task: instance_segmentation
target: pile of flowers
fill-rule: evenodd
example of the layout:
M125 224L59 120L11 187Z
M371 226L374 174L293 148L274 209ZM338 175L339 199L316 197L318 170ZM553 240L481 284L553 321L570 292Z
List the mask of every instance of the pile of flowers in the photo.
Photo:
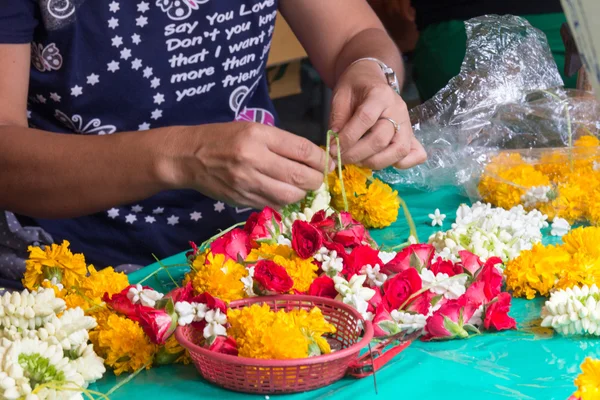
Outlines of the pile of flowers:
M525 297L532 300L537 294L547 297L553 290L570 288L574 286L583 285L591 286L600 284L600 227L582 227L573 230L563 237L563 245L549 245L535 244L531 250L523 250L518 257L508 262L504 272L506 279L506 286L517 297Z
M450 230L433 234L429 239L429 243L433 245L440 256L449 260L458 261L460 252L466 250L480 257L485 260L491 257L499 257L504 262L515 258L524 250L531 249L534 244L541 242L542 238L542 229L548 227L546 216L535 210L527 212L519 205L507 210L478 202L470 206L463 204L457 209L455 222Z
M581 365L581 374L575 379L574 383L578 390L571 396L569 400L597 400L600 396L600 360L594 359L587 357Z
M385 252L377 249L366 228L346 212L335 212L329 208L317 210L309 203L303 207L311 210L312 218L306 221L306 212L296 219L289 213L283 216L268 207L252 215L244 226L232 229L203 249L196 247L188 255L191 269L183 283L191 285L196 295L207 293L226 302L250 297L277 294L306 294L337 299L357 309L365 319L374 321L378 336L392 335L401 332L424 332L426 339L463 338L483 330L498 330L514 328L516 324L508 315L511 297L502 291L501 258L491 257L485 262L469 251L459 251L457 261L445 260L440 257L434 258L435 246L425 244L414 244L399 252Z
M479 192L483 200L507 209L522 204L527 210L538 209L552 220L556 217L564 218L571 224L578 222L588 221L593 224L600 224L600 140L593 135L586 135L577 140L574 148L564 149L544 150L535 158L526 157L517 152L503 152L492 159L485 169L478 186Z
M576 286L562 290L558 290L553 292L542 310L542 327L550 327L564 335L585 335L600 336L600 292L595 284L590 287L586 286Z
M86 388L91 383L101 378L105 371L103 360L95 352L90 341L89 331L97 326L94 318L86 316L81 308L77 307L66 310L65 301L56 297L52 289L39 288L39 290L8 293L4 294L0 300L0 399L32 399L83 398L74 396L84 392L91 393Z

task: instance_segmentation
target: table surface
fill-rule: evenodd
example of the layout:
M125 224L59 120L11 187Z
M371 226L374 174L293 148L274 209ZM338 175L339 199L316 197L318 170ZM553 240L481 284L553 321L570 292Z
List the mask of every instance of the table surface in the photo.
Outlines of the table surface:
M539 316L543 299L530 300L514 299L511 314L518 322L518 330L494 334L485 334L465 340L429 343L415 342L376 374L379 398L463 399L467 396L478 395L486 399L566 399L574 392L573 381L579 372L579 366L586 356L600 357L600 346L598 340L583 338L562 338L547 330L539 328ZM192 398L213 399L241 399L264 398L264 396L240 394L223 390L203 380L192 365L159 367L143 372L111 395L111 400L164 398L171 400ZM454 220L456 208L467 199L459 195L457 189L449 188L431 193L403 189L400 194L408 204L417 227L422 242L437 229L430 227L428 215L437 208L448 216L443 228L448 229ZM308 393L275 397L287 400L334 398L338 399L363 398L375 398L376 394L372 376L360 380L346 378L328 387ZM404 242L409 233L402 212L393 227L372 233L380 245ZM105 393L126 376L116 377L110 372L90 388ZM169 278L162 271L145 283L157 288L168 286ZM157 269L159 265L152 265L129 276L132 282L138 281ZM177 264L185 260L181 253L163 261L164 265ZM183 270L173 272L180 276ZM555 241L547 237L544 241Z

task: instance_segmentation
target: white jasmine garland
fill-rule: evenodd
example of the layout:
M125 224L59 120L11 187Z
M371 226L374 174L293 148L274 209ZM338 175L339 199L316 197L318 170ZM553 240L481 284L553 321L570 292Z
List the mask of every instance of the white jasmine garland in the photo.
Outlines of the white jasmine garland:
M428 316L416 313L410 313L402 311L395 310L391 312L391 316L394 321L397 325L400 331L404 331L409 334L417 331L421 331L425 327Z
M94 352L93 345L88 343L80 345L78 348L71 350L68 355L72 360L75 366L76 371L81 374L85 381L89 383L92 383L102 378L102 377L106 371L104 364L104 360L101 358Z
M375 290L363 286L367 278L367 275L354 275L349 282L344 277L336 276L333 279L338 296L337 299L357 309L366 320L371 320L373 317L372 313L368 312L368 301L376 294Z
M551 192L552 188L551 186L535 186L528 189L526 193L522 195L521 200L524 206L528 208L534 207L539 203L545 203L549 201L549 196L547 195Z
M53 289L48 288L32 292L25 290L22 292L5 293L1 298L0 303L0 328L9 328L13 327L19 330L33 330L40 327L58 313L62 311L66 308L65 302L61 299L57 299Z
M189 302L182 301L175 304L175 310L178 316L178 325L183 326L191 324L193 322L200 322L204 320L206 316L208 310L207 305L203 303Z
M127 298L134 304L140 304L147 307L155 307L157 301L161 300L164 295L158 292L151 289L144 289L141 284L137 284L130 288L127 294Z
M385 282L388 278L388 276L380 271L381 268L379 264L376 264L374 267L367 263L361 270L361 274L367 275L367 284L371 287L381 287Z
M226 336L226 330L225 325L227 322L227 318L226 314L223 314L220 309L214 309L207 311L205 317L206 325L204 329L203 334L206 339L216 336Z
M458 208L456 220L451 229L445 232L438 232L429 238L429 243L435 246L437 255L454 262L459 261L459 251L468 250L484 260L494 256L500 257L504 262L517 257L521 251L531 249L534 244L542 241L541 229L548 227L547 217L536 210L527 213L521 205L508 210L500 208L494 208L489 204L477 203L470 207L464 204Z
M343 268L343 260L340 256L339 258L336 250L329 251L327 248L323 247L315 254L314 259L317 261L321 262L321 268L326 275L333 277L337 275L342 272Z
M244 285L244 289L246 293L249 297L255 297L256 295L254 292L254 281L253 279L254 275L255 267L249 267L248 269L247 267L248 275L245 277L241 278L241 281Z
M551 226L551 235L561 237L567 234L571 229L571 227L569 223L565 219L556 217L558 218L554 218L553 222Z
M552 293L542 310L542 327L552 327L554 330L563 335L580 335L585 334L589 335L600 336L600 292L595 284L590 287L587 286L568 288L564 290L558 290Z
M460 274L450 277L447 274L443 273L434 274L430 269L423 269L420 274L424 287L429 288L429 290L436 294L441 295L448 299L457 299L466 292L466 284L468 277L466 274Z

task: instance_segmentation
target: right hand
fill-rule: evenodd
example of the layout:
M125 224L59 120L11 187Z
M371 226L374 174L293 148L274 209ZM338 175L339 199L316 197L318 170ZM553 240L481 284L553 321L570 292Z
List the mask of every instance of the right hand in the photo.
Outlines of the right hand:
M326 155L324 151L308 140L277 128L257 123L239 122L183 127L183 132L174 132L172 139L183 145L173 155L173 162L170 169L175 181L175 186L195 189L212 198L224 201L232 205L253 207L259 209L268 206L278 209L286 205L302 200L308 190L317 190L324 181ZM329 171L333 169L335 163L330 159Z

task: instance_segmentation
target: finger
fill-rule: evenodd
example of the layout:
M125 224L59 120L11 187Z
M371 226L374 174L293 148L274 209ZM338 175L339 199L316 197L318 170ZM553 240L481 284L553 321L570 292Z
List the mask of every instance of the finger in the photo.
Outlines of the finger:
M380 98L371 93L360 106L359 105L348 122L344 126L339 133L341 152L344 153L353 147L360 140L362 136L374 126L379 118L386 108Z
M388 120L380 119L369 132L350 149L343 153L342 160L345 164L357 164L383 151L389 146L395 135L395 128Z
M394 167L401 169L407 169L415 166L421 164L427 160L427 153L422 145L417 139L413 137L411 144L411 149L408 155L404 158L398 162L394 164Z
M275 153L266 154L265 157L257 168L259 172L278 181L287 183L303 190L317 190L323 184L324 180L323 171L318 171L303 164L280 156Z
M404 123L400 125L400 131L395 134L389 146L381 152L363 161L361 165L374 170L379 170L395 164L401 160L409 154L412 145L411 138L414 137L410 124Z
M330 129L337 133L345 126L352 115L352 92L348 89L339 89L333 94L329 122Z
M254 193L254 194L266 199L277 207L281 207L298 202L304 199L306 195L306 191L305 191L287 183L279 181L263 174L257 181L258 184Z
M273 152L285 158L299 162L317 171L324 172L327 159L325 151L307 139L284 131L270 133L267 142L267 147ZM333 170L334 166L333 161L329 157L329 170Z

